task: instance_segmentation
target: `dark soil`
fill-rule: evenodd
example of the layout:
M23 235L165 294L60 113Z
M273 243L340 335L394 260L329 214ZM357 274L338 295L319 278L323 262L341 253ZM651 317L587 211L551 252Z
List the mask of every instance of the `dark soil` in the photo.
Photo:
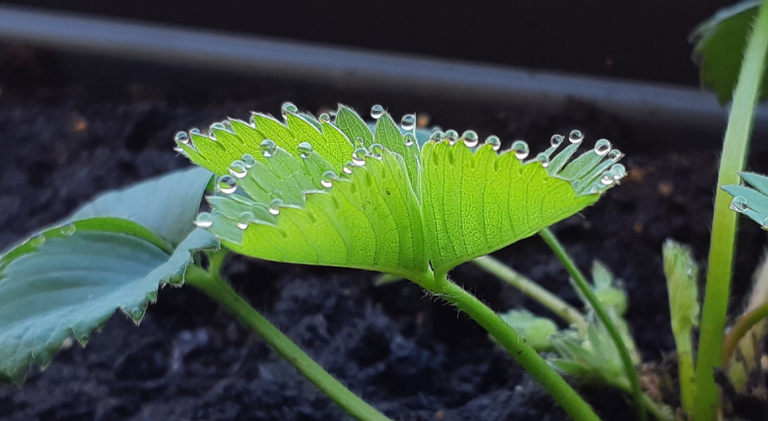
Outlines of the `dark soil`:
M503 350L497 349L471 320L407 283L373 287L373 274L358 271L294 266L234 257L227 264L227 276L240 292L316 360L355 391L396 420L563 420L568 418ZM45 372L33 371L23 386L0 387L0 419L53 421L78 420L345 420L344 413L279 358L263 342L197 290L164 289L138 329L123 315L116 315L85 349L75 345L59 354ZM228 116L246 118L250 109L275 113L286 98L311 111L334 105L339 98L313 95L311 90L274 85L256 87L252 101L210 103L165 95L143 95L138 86L125 90L131 94L109 98L93 94L88 86L78 85L5 91L0 96L0 250L64 216L95 194L189 165L171 150L174 131L208 124ZM692 245L698 260L706 257L716 169L717 150L676 151L673 145L663 152L628 143L635 129L583 104L572 104L556 117L493 108L476 127L483 135L495 132L507 141L524 136L535 147L541 147L553 132L582 127L593 140L604 135L631 153L625 160L631 175L595 206L555 226L555 230L581 267L590 267L592 259L599 258L624 280L632 301L627 316L645 360L658 362L673 350L660 252L663 241L669 237ZM578 302L559 263L539 239L531 237L497 253L499 258L574 303ZM453 278L499 311L523 305L540 312L540 307L470 264L455 269ZM765 235L753 224L744 222L740 239L733 302L739 304L765 243ZM582 391L607 420L626 420L630 410L619 392L585 387ZM752 169L765 172L768 155L755 154ZM350 104L365 111L377 99L360 97ZM452 127L450 118L432 122Z

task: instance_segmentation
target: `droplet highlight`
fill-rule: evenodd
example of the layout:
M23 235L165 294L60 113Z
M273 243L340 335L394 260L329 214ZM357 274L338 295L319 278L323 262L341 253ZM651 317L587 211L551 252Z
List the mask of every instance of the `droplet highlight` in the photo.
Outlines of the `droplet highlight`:
M239 229L243 230L247 229L248 225L255 219L253 212L247 211L241 214L236 224Z
M60 228L60 233L64 236L69 236L73 235L76 231L76 228L74 224L68 224Z
M572 130L569 134L569 142L572 143L578 143L582 142L584 138L584 134L579 130Z
M176 142L182 143L186 145L188 145L190 141L190 137L187 133L183 131L178 131L180 132L177 132L174 138Z
M268 212L273 215L277 216L280 212L280 208L283 204L283 202L281 199L277 198L272 201L269 207Z
M564 138L562 135L556 134L552 136L550 140L550 144L552 148L556 148L560 146L563 142Z
M299 155L302 159L306 159L310 157L313 151L313 149L312 145L308 142L301 142L297 147L297 148Z
M367 150L363 148L358 148L353 152L352 157L352 163L357 166L364 166L365 164L365 155L367 154Z
M742 213L748 210L748 203L746 198L741 196L736 196L731 202L730 206L729 206L731 210L733 210L739 213Z
M336 173L332 171L328 171L323 174L320 183L324 188L331 188L333 185L334 179L335 181L338 177Z
M244 154L241 159L247 169L248 169L252 168L255 164L256 160L251 154Z
M500 149L501 145L501 141L499 137L495 135L490 135L492 136L489 136L485 139L484 144L488 145L492 145L491 146L494 151L498 151Z
M203 212L199 214L194 222L194 223L197 227L204 228L208 228L212 226L213 224L213 215L207 212Z
M225 194L229 194L234 193L237 189L237 182L235 178L229 175L225 175L220 178L217 183L217 187L219 191Z
M414 145L415 144L415 140L414 136L410 133L409 133L405 135L405 145L409 147Z
M404 130L409 131L413 130L415 126L416 122L416 116L413 114L407 114L402 117L401 122L401 126Z
M472 130L467 130L462 134L461 138L464 144L468 147L472 148L477 146L479 142L479 138L476 132Z
M376 104L377 105L373 105L371 109L370 114L372 118L377 120L382 117L385 111L382 105Z
M516 140L518 141L513 142L511 149L514 153L517 159L522 160L528 157L530 151L527 142L520 140Z
M245 177L248 173L248 169L246 165L243 161L237 160L231 163L228 169L230 174L236 178L241 179Z
M260 150L263 156L267 158L271 157L275 154L277 146L273 140L269 139L264 139L260 145Z
M294 104L291 102L284 102L281 107L281 114L285 119L289 113L294 113L298 112L298 107Z
M606 155L610 152L611 148L611 142L606 139L601 139L596 142L596 143L594 147L595 154L596 152L598 156L604 156Z

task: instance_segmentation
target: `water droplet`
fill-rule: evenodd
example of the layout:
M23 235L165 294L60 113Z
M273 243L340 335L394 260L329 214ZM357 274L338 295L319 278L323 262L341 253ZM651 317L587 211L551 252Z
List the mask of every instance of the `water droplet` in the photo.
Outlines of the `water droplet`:
M79 343L84 345L89 341L90 337L89 333L82 333L84 334L80 334L77 339Z
M562 143L564 139L563 135L556 134L551 137L550 142L551 147L555 148L559 147Z
M252 168L255 164L256 161L252 154L244 154L241 159L247 169L248 169Z
M444 134L444 139L448 141L449 145L454 145L458 139L458 132L454 130L450 129L451 130L447 130Z
M615 181L614 177L614 173L611 171L607 171L602 174L600 181L603 185L608 186L612 185Z
M569 135L569 141L572 143L579 143L583 141L584 137L583 133L579 130L572 130Z
M228 169L231 175L238 179L244 178L248 174L248 169L243 161L237 160L231 163Z
M614 149L609 152L608 157L607 155L608 160L615 161L617 161L625 155L622 152L617 149Z
M241 214L236 224L239 229L243 230L247 229L248 225L255 219L254 215L252 212L246 211Z
M351 162L347 162L344 166L343 168L343 172L346 174L351 175L352 173L352 169L355 165Z
M382 105L376 104L377 105L373 105L371 109L370 114L372 118L378 120L383 115L385 111Z
M301 158L305 159L310 157L313 151L313 149L312 145L308 142L301 142L297 147L297 149Z
M326 188L331 188L334 180L338 179L338 178L337 174L333 171L328 171L324 173L320 182L323 187Z
M322 113L321 115L320 113L319 119L324 122L330 122L331 118L331 116L327 113Z
M361 137L357 137L356 140L355 146L360 147L364 147L364 139Z
M539 153L536 157L536 161L541 163L541 164L544 168L548 167L550 163L550 159L548 155L544 153Z
M379 160L383 160L383 146L379 143L371 145L369 152L370 156L371 156Z
M617 181L626 176L627 172L625 167L621 164L614 164L611 168L610 170L613 175L614 179Z
M747 199L741 196L737 196L731 201L730 208L730 209L740 213L742 213L748 210L748 206Z
M233 129L231 121L227 120L225 120L220 123L224 126L224 130L226 130L230 132L234 132Z
M283 203L282 199L277 198L272 201L268 210L270 214L274 215L278 215L280 212L280 208L283 204Z
M64 236L69 236L73 235L76 231L76 226L72 224L68 224L60 228L60 233Z
M35 234L29 239L28 243L31 247L36 248L41 246L46 240L46 238L41 234Z
M178 146L177 146L173 148L174 151L178 153L183 153L184 151L184 149Z
M466 146L472 148L478 145L479 141L479 138L476 132L472 130L468 130L463 133L461 137L463 141Z
M201 135L201 131L197 128L191 128L189 132L190 135Z
M158 296L157 291L151 291L147 293L146 298L149 301L153 303L157 301Z
M203 213L199 213L194 223L197 227L204 228L208 228L212 226L213 224L213 215L207 212L201 212Z
M226 130L226 126L222 123L221 122L217 122L212 124L209 126L209 132L213 132L215 130L219 130L223 131Z
M284 102L281 107L281 114L285 119L289 113L294 113L298 112L298 107L291 102Z
M430 136L430 140L435 142L439 142L443 140L445 136L444 132L437 130L438 131L433 131Z
M178 270L174 271L170 278L168 282L172 284L180 284L183 282L184 278L184 271L181 269L176 269Z
M220 178L217 183L217 187L219 191L225 194L230 194L235 192L237 188L237 182L235 178L229 175L225 175Z
M522 160L528 157L529 153L529 147L526 142L521 140L516 140L512 145L511 150L514 152L517 159Z
M594 151L600 156L604 156L608 154L611 149L611 142L606 139L601 139L596 142L596 143L594 147Z
M365 164L365 156L367 152L367 150L363 148L358 148L353 152L352 157L352 163L358 166L364 166Z
M487 144L491 145L491 146L494 151L498 151L500 149L501 145L501 141L499 137L494 135L491 135L486 138L484 143Z
M413 114L407 114L402 117L401 122L401 126L404 130L409 131L414 129L416 121L416 116Z
M217 141L217 138L214 132L212 131L208 133L208 138L213 141Z
M261 142L260 146L260 150L263 156L267 158L272 157L276 151L276 147L277 147L274 141L270 139L265 139Z
M405 145L409 147L414 145L415 144L415 140L413 135L410 133L409 133L405 135Z
M176 133L175 137L175 141L181 143L185 144L189 144L190 139L188 134L184 131L180 131Z
M143 318L144 314L144 310L140 308L134 308L130 313L130 317L135 321L139 321Z
M597 194L599 192L599 188L597 186L593 185L589 188L589 194Z

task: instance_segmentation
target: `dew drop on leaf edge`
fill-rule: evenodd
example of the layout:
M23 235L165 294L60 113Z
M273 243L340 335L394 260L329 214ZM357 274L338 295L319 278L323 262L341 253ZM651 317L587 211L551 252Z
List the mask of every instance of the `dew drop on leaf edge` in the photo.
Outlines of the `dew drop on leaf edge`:
M281 106L281 115L285 118L290 113L294 113L298 112L298 107L294 104L291 102L284 102Z
M373 105L370 111L370 114L372 118L377 120L382 117L385 111L383 107L379 104L375 104L377 105Z
M606 155L610 152L612 144L606 139L599 139L595 144L594 148L594 152L599 156L604 156Z
M407 114L402 117L401 122L401 126L404 130L409 131L413 130L415 126L416 122L416 116L413 114Z
M228 175L220 177L217 183L217 189L221 192L225 194L229 194L234 193L237 189L237 182L235 178Z
M299 155L302 159L306 159L310 157L313 151L313 149L312 145L308 142L301 142L297 147L298 153L299 151Z
M260 144L260 150L263 156L267 158L272 157L275 153L277 148L276 144L273 140L269 139L264 139Z
M739 213L742 213L748 210L748 203L746 198L741 196L737 196L735 197L734 197L730 204L730 209L735 211Z
M485 140L484 143L491 146L494 151L498 151L500 149L501 145L501 141L499 137L495 135L490 135L492 136L488 136Z
M74 224L67 224L60 228L60 231L63 236L69 236L73 235L76 231L76 228Z
M369 152L370 156L380 160L383 159L383 146L380 144L376 143L376 144L371 145Z
M451 145L455 144L458 139L458 133L456 130L450 129L444 132L444 139L448 141L449 145Z
M320 184L325 188L331 188L333 185L333 181L337 179L338 178L337 174L333 171L326 171L323 175L321 179Z
M479 141L479 138L477 134L474 130L467 130L462 134L461 138L465 145L468 147L472 148L478 145Z
M562 135L556 134L551 137L550 142L551 147L556 148L560 146L563 142L564 138Z
M244 154L241 158L247 169L248 169L252 168L255 164L256 161L252 154Z
M246 176L248 172L248 168L244 162L240 160L236 160L231 163L228 169L230 174L236 178L241 179Z
M198 227L203 228L210 228L213 224L213 215L207 212L200 212L193 223Z
M276 216L280 213L280 208L283 204L283 202L281 199L277 198L272 201L268 209L269 213Z
M517 159L522 160L528 157L530 151L527 142L520 140L516 140L518 141L513 142L511 149L514 153Z
M188 134L184 131L180 131L176 133L175 137L175 141L181 143L185 144L189 144L190 139Z
M236 224L239 229L243 230L247 229L248 225L255 219L253 212L247 211L242 213L241 214Z
M572 143L579 143L583 141L584 137L583 133L579 130L572 130L569 135L569 141Z
M364 166L365 164L365 155L366 155L368 151L364 148L358 148L353 152L352 157L352 163L357 166Z

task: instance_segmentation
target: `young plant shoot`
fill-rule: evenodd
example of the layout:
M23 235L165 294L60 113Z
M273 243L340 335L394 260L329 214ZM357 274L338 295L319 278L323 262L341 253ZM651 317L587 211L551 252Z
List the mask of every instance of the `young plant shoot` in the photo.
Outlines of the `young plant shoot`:
M598 140L594 148L571 161L584 136L576 130L567 137L553 135L548 149L529 160L529 146L520 140L499 154L500 140L492 135L481 145L476 132L435 131L426 139L418 140L414 115L405 115L399 126L379 104L372 108L373 130L356 112L342 105L333 118L326 114L317 119L286 102L282 109L284 123L264 114L254 114L250 122L234 120L213 124L207 137L196 131L177 135L178 150L217 175L215 194L207 198L213 211L199 214L195 223L215 235L227 248L245 255L282 262L368 269L410 280L461 309L478 322L542 384L574 419L597 419L593 411L532 348L494 312L448 279L447 274L453 267L527 237L595 202L601 194L625 175L625 168L617 162L623 155L606 140Z

